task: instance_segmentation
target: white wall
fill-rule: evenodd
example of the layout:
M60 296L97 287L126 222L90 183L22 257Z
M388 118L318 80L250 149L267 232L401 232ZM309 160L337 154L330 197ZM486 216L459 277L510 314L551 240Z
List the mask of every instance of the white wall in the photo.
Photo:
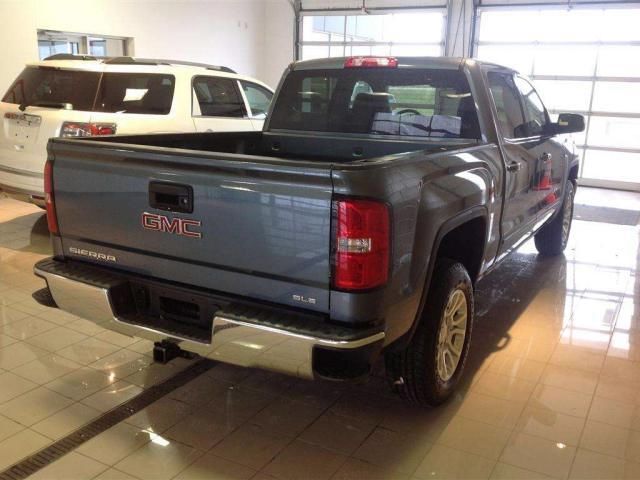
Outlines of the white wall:
M275 88L285 68L294 60L295 38L294 34L295 18L294 9L288 0L264 0L265 11L264 24L264 39L263 58L260 68L260 79Z
M286 53L280 44L286 37L284 33L265 41L265 13L270 2L282 2L289 8L286 0L92 0L85 2L66 0L0 0L0 18L2 22L0 33L0 90L3 94L25 63L38 60L37 29L134 37L135 56L197 61L228 66L241 73L261 78L262 60L266 42L276 50L276 61L267 69L273 85L275 63L286 66ZM293 32L286 43L291 47Z

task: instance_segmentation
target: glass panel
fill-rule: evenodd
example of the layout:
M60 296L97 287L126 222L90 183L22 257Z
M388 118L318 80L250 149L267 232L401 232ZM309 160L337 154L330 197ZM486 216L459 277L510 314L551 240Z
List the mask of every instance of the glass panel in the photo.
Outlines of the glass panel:
M634 118L606 117L594 116L591 120L588 143L589 145L600 146L630 148L640 148L640 135L637 134L640 132L640 119Z
M253 116L256 117L264 117L266 114L273 96L271 92L260 86L249 82L241 81L242 86Z
M532 73L532 69L535 50L533 46L519 46L483 45L479 47L477 57L482 60L505 66L516 70L521 73L528 75Z
M329 50L330 57L341 57L345 56L345 49L343 45L333 46L333 45L329 47L330 52Z
M640 153L627 153L593 150L588 150L587 158L583 165L583 177L588 178L640 183Z
M481 13L480 24L480 41L497 41L501 42L514 41L534 41L538 35L539 24L538 22L539 12L528 10L526 11L486 11Z
M89 54L97 56L106 56L107 52L106 51L106 40L93 40L93 39L89 41Z
M459 70L432 69L410 69L398 70L391 76L385 68L367 69L303 70L291 72L286 78L281 88L279 100L274 107L271 123L272 129L278 129L421 137L478 139L480 135L479 123L474 103L465 74Z
M386 16L384 15L360 15L356 16L347 16L347 30L346 35L348 41L356 41L379 42L384 41L385 24Z
M592 46L541 46L537 49L535 63L534 71L536 75L562 75L585 76L593 76L595 69L595 63L597 50Z
M606 10L601 18L601 23L598 28L602 40L615 41L636 40L640 40L640 28L637 27L640 25L640 9L636 8L611 8Z
M564 9L551 9L541 11L537 20L537 40L542 41L597 41L602 23L602 10L586 10L582 9L570 10Z
M535 85L541 97L547 108L557 111L567 110L588 111L592 85L592 81L569 81L547 80L536 80Z
M173 75L139 73L109 73L103 75L95 105L95 111L108 112L166 115L171 109L173 98L175 79Z
M391 55L398 56L442 56L442 46L438 45L393 45L391 48Z
M301 53L302 60L308 60L321 58L325 58L329 57L329 46L309 46L307 45L302 47L302 55Z
M93 106L100 79L100 72L88 72L48 68L27 67L20 74L2 99L3 102L18 104L24 103L30 105L52 106L60 108L66 104L71 104L71 108L75 110L90 111Z
M595 86L593 108L594 111L618 112L631 113L640 113L640 83L620 82L597 82Z
M640 77L640 46L601 46L598 61L598 76L613 76L636 77Z
M303 41L344 42L345 16L303 16Z

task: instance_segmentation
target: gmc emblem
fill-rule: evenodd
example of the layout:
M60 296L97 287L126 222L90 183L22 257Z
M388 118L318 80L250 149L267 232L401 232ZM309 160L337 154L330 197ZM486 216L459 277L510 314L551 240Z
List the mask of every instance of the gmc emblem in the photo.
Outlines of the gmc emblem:
M179 235L192 238L202 238L202 233L200 232L193 231L191 227L197 227L201 226L201 221L181 218L175 218L171 219L164 215L155 214L144 212L142 215L142 227L148 230L157 231Z

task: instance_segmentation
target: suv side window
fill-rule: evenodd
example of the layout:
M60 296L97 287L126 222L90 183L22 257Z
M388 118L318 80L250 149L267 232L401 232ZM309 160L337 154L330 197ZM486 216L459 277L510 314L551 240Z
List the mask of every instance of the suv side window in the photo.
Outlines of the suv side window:
M240 81L241 85L245 94L248 103L251 110L252 117L259 117L264 118L268 111L273 95L270 91L256 84L245 81Z
M527 136L539 136L543 134L549 121L547 112L539 96L531 84L524 78L516 76L515 83L521 95L524 108Z
M241 97L235 80L227 78L207 76L194 77L193 84L194 94L199 106L201 116L232 117L236 118L245 116L246 112L244 103Z
M489 87L497 110L497 118L502 135L506 138L523 138L529 135L525 131L525 119L519 92L516 86L512 75L495 72L488 72Z

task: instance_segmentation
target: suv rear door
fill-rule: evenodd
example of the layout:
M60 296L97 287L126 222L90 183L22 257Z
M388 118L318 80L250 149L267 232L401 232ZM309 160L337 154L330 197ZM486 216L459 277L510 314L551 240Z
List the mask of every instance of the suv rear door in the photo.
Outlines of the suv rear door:
M65 121L88 122L100 77L100 73L95 71L83 71L31 66L25 68L5 94L0 105L0 185L19 191L38 193L43 192L43 169L46 156L46 146L48 139L59 135L61 125Z

